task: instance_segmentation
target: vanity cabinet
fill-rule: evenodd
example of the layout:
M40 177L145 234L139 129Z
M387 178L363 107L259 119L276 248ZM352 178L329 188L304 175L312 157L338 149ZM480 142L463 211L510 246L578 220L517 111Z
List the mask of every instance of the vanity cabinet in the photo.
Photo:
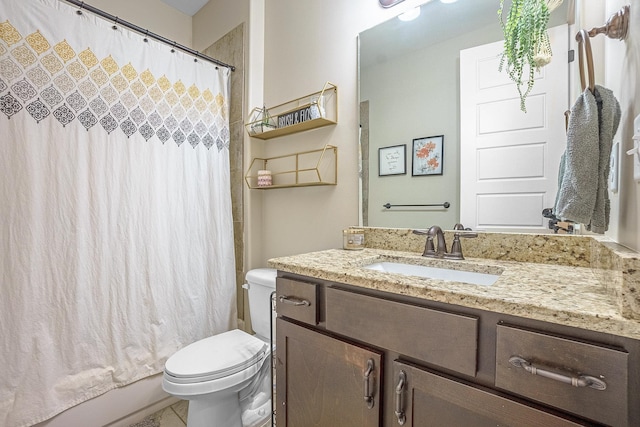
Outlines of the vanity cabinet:
M293 427L322 426L348 426L375 427L380 426L380 383L382 352L364 347L303 327L282 319L277 318L277 368L276 394L277 398L276 411L276 425Z
M469 426L478 427L517 426L558 427L583 426L584 424L568 420L485 389L462 382L454 378L444 376L417 366L394 360L393 377L396 383L394 401L394 415L398 425L415 427L424 426Z
M496 426L531 427L597 426L640 427L640 343L636 340L481 310L379 291L280 272L277 281L276 419L278 427L397 426Z

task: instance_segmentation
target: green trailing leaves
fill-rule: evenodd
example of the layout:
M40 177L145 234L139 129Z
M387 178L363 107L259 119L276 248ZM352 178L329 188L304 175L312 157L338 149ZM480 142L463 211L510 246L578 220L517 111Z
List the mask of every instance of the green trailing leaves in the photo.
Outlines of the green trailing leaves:
M498 13L505 40L504 49L499 68L501 72L506 64L506 71L511 79L515 82L521 99L521 109L526 113L525 100L533 88L536 69L546 64L550 60L551 50L547 30L550 12L545 0L512 0L506 20L504 18L504 6L505 0L500 0L500 5ZM525 73L528 74L525 80Z

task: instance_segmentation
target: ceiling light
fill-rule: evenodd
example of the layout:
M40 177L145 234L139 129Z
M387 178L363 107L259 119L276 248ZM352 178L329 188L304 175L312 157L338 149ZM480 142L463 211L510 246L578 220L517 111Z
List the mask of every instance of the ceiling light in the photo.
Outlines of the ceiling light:
M402 21L410 21L416 19L420 14L420 7L418 6L403 13L398 16L398 18Z
M440 0L440 2L446 4L454 3L458 0Z

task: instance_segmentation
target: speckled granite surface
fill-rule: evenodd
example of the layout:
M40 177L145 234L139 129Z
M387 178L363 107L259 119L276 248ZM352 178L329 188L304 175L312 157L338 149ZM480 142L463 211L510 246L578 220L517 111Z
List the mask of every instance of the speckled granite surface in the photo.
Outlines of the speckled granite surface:
M462 239L463 252L465 257L486 258L499 260L528 262L585 267L591 267L592 238L584 236L553 235L502 233L478 233L478 237L474 238ZM397 229L365 227L365 243L367 248L387 249L421 253L424 249L426 238L422 235L414 234L412 229ZM453 239L453 232L444 231L448 249Z
M640 254L603 239L583 236L571 236L483 233L476 239L465 239L462 243L466 259L462 261L441 260L422 257L425 239L405 229L377 229L365 228L365 249L357 252L336 249L273 259L269 261L271 267L284 271L394 293L556 323L591 330L640 339L640 305L638 297L640 278ZM491 286L486 286L438 280L380 272L361 268L365 265L384 260L414 264L500 274L500 278ZM449 243L452 236L447 232Z

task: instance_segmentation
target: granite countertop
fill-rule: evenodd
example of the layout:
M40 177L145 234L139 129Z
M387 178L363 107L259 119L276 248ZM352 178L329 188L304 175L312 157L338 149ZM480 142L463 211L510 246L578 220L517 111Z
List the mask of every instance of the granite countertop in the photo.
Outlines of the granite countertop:
M365 248L359 251L334 249L268 260L270 266L282 271L403 295L528 318L622 336L640 339L640 321L624 317L621 313L619 301L615 294L601 281L590 267L559 265L480 258L468 258L459 261L425 258L418 253L384 249ZM492 286L487 286L409 276L364 269L363 266L380 261L391 261L436 267L442 267L501 275Z

